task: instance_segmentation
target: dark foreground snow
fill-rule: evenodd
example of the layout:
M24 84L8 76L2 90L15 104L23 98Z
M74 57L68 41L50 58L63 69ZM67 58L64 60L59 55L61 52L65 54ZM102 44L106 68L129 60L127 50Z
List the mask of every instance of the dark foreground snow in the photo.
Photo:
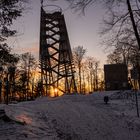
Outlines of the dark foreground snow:
M6 115L9 119L0 118L0 140L140 140L140 118L137 118L136 110L135 106L134 97L130 97L127 99L118 98L117 94L105 93L97 93L89 95L67 95L56 98L46 98L48 97L38 98L36 101L24 102L16 104L4 105L0 105L0 109L5 109ZM103 97L108 94L112 99L106 106L103 101Z

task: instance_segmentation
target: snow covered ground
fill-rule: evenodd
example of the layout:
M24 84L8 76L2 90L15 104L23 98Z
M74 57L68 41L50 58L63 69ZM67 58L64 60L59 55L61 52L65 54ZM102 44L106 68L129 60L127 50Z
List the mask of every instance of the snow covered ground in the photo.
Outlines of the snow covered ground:
M4 117L0 116L0 140L140 140L140 117L138 119L135 104L135 97L127 91L123 92L115 91L113 92L98 92L93 94L87 95L65 95L60 97L54 98L50 98L46 97L38 98L34 101L23 102L16 104L3 105L2 103L0 106L0 110L5 109L7 119ZM110 101L107 105L104 103L103 98L106 94L110 97Z

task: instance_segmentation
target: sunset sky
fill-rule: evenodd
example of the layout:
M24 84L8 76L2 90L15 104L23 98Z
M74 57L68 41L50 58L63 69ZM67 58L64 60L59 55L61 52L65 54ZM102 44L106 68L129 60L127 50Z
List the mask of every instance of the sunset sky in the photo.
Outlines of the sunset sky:
M93 6L93 5L87 8L85 12L85 15L80 15L77 13L73 13L75 12L70 9L66 10L68 6L68 2L67 4L64 0L58 0L58 2L53 2L53 3L46 0L44 4L55 4L60 6L64 11L63 11L65 18L68 33L71 45L72 48L77 46L80 45L87 49L87 51L86 55L88 56L92 56L96 58L101 61L101 64L105 63L106 58L106 54L104 54L104 48L100 45L100 41L101 41L98 33L101 27L102 20L105 13L101 6L99 5ZM24 13L23 17L20 17L14 24L14 28L19 31L19 35L11 40L10 45L13 46L13 51L17 53L21 53L25 52L30 51L38 58L39 52L39 42L40 22L40 0L30 0L28 7Z

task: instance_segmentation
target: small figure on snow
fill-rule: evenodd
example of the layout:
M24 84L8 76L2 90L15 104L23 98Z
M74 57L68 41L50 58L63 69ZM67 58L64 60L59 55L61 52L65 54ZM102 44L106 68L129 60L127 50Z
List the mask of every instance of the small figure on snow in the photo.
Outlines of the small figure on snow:
M109 97L108 96L104 96L104 102L107 104L109 100Z

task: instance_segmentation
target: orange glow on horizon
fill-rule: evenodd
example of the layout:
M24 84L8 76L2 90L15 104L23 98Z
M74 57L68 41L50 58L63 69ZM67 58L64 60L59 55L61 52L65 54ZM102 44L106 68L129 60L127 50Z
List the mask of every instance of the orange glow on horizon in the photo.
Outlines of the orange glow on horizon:
M65 93L63 93L57 88L52 88L54 87L51 88L50 97L56 97L61 96Z

